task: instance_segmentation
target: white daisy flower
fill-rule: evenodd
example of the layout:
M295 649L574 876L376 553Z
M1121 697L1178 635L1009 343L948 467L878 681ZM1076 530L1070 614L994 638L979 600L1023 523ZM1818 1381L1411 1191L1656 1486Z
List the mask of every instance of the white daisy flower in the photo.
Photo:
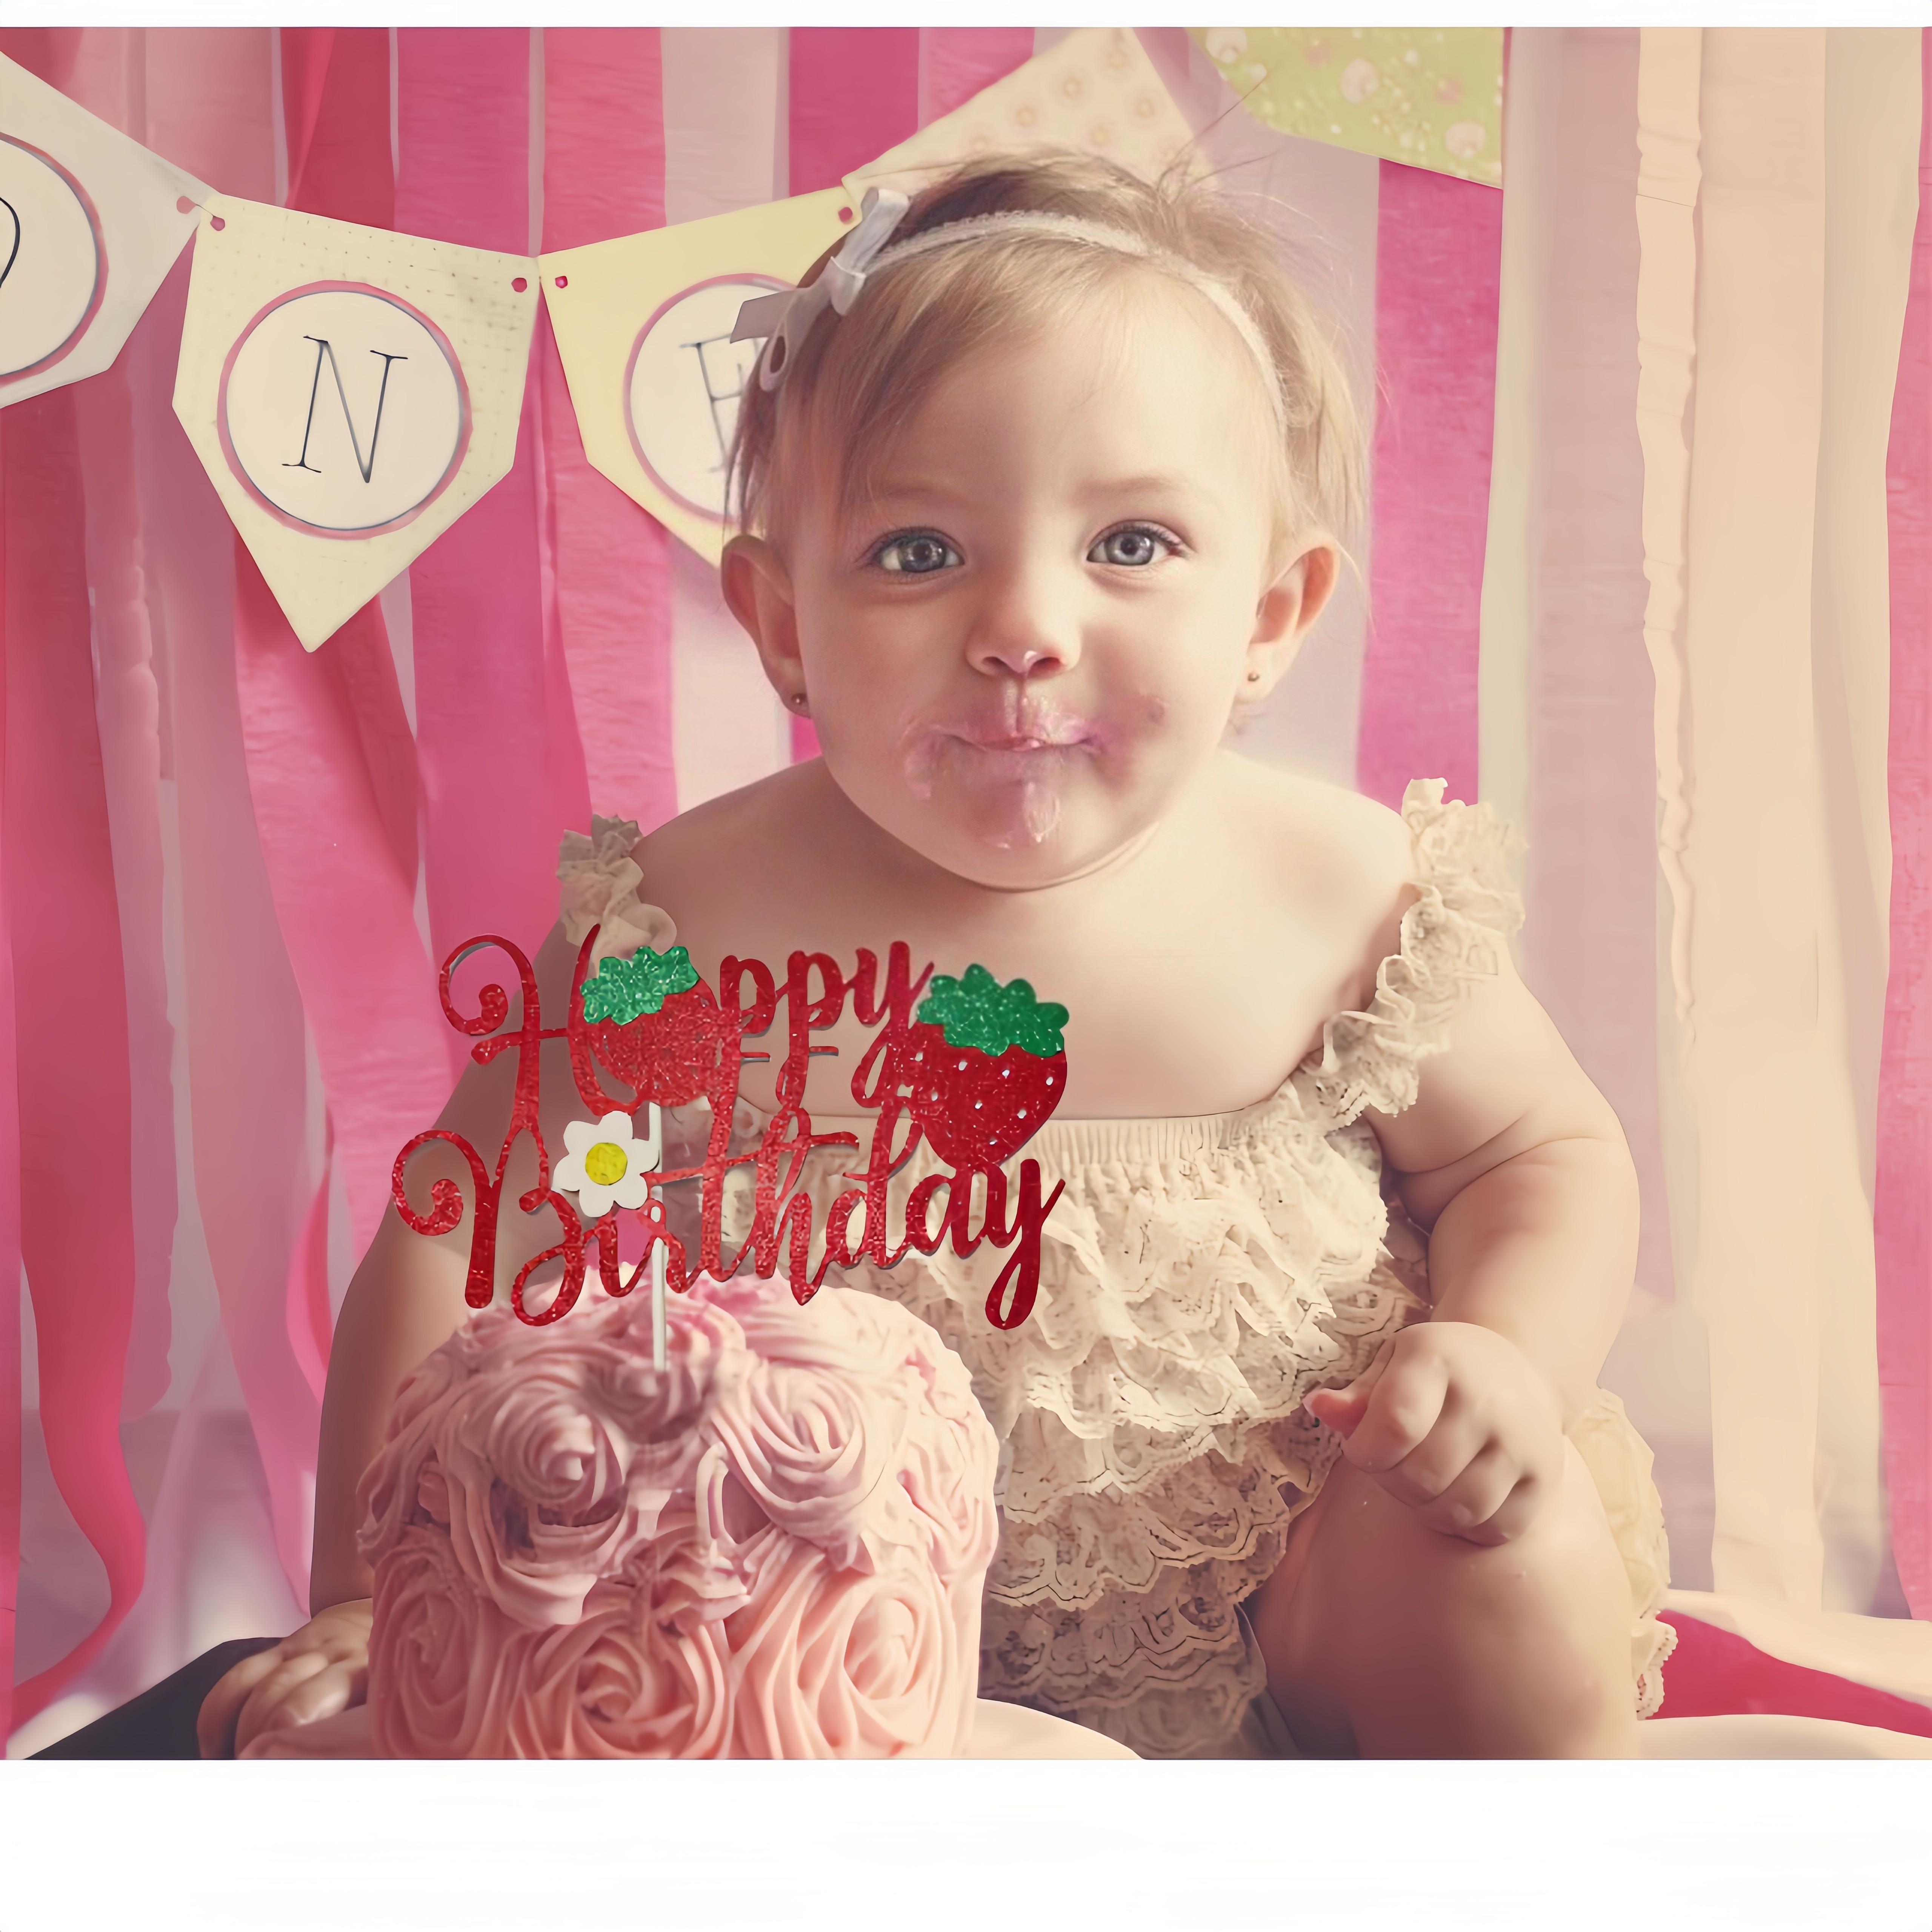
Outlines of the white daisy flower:
M650 1174L659 1166L662 1157L661 1130L657 1107L650 1107L650 1132L645 1139L633 1137L632 1117L620 1111L610 1112L598 1121L572 1120L564 1126L566 1155L553 1171L553 1185L559 1190L576 1194L582 1214L595 1221L615 1205L628 1209L641 1208L647 1199Z

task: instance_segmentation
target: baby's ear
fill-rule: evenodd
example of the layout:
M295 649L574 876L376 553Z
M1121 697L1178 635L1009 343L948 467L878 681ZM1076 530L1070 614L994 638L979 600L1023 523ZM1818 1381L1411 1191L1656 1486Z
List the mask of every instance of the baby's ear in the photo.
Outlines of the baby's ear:
M1334 591L1339 573L1340 554L1331 539L1318 535L1301 543L1286 558L1264 591L1257 608L1254 642L1286 646L1292 650L1316 622Z
M769 678L782 692L796 686L799 661L796 622L789 573L779 553L764 538L740 534L727 543L720 562L721 586L727 605L754 643Z
M774 597L788 607L792 601L789 574L779 554L764 538L740 534L728 540L719 562L721 585L727 606L755 640L765 620L763 606Z

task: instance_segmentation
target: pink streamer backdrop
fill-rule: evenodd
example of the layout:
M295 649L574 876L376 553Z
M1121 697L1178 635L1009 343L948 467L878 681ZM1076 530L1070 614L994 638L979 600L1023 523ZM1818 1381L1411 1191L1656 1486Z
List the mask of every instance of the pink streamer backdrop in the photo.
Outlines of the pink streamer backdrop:
M200 1364L168 1359L188 1204L204 1232L226 1346L248 1408L280 1567L305 1592L317 1406L328 1354L332 1186L359 1249L380 1213L394 1148L438 1107L460 1051L436 1011L434 959L481 930L534 944L553 921L556 837L597 808L656 824L674 812L670 538L587 464L548 325L540 324L513 469L410 572L410 639L392 638L374 603L315 655L302 652L236 538L169 406L189 266L184 257L108 374L0 416L7 717L0 845L0 1647L11 1660L21 1515L16 1256L22 1247L40 1318L42 1430L72 1517L100 1557L110 1609L83 1644L17 1690L14 1724L79 1679L140 1588L144 1538L118 1430ZM1628 324L1629 262L1595 248L1630 196L1628 44L1574 37L1573 140L1553 250L1533 730L1537 976L1654 1166L1648 692L1632 627L1641 610ZM374 28L281 29L280 105L290 206L518 254L656 226L664 219L664 40L658 29L401 29ZM1477 796L1477 668L1495 372L1502 198L1492 190L1385 163L1379 167L1372 601L1357 755L1362 788L1390 802L1418 776ZM1932 1024L1924 1016L1932 872L1932 243L1922 214L1892 449L1894 905L1880 1147L1880 1352L1898 1565L1916 1610L1932 1614ZM272 29L9 29L0 49L224 192L274 200ZM791 29L779 172L794 194L830 185L1029 57L1031 28ZM184 1030L188 1137L176 1146L175 1024ZM316 1143L307 1118L309 1042L327 1103ZM541 211L530 206L532 140L540 140ZM1666 1224L1646 1167L1653 1243Z

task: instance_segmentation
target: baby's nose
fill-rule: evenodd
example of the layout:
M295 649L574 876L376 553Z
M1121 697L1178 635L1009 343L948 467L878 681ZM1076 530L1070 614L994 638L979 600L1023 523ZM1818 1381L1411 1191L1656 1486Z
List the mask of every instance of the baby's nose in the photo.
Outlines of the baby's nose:
M1081 656L1078 619L1069 603L1033 573L1016 573L1008 582L990 587L968 643L968 657L975 668L994 676L1004 673L1023 680L1037 675L1049 675L1071 668Z

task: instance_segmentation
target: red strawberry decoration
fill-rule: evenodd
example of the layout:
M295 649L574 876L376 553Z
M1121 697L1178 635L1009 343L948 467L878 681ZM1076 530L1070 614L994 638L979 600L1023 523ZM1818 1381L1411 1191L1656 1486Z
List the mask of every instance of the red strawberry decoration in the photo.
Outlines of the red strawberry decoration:
M1053 1113L1065 1089L1066 1064L1062 1030L1069 1012L1061 1004L1040 1002L1024 979L1001 986L985 968L974 964L958 978L935 976L902 1048L901 1078L908 1091L910 1111L938 1156L960 1171L998 1166L1016 1151Z
M681 1106L709 1091L721 1043L733 1023L717 1006L713 993L692 966L686 948L677 944L661 955L644 946L628 960L608 956L602 962L597 974L582 984L583 1009L593 1052L603 1066L636 1090L638 1106L648 1101L664 1106Z

